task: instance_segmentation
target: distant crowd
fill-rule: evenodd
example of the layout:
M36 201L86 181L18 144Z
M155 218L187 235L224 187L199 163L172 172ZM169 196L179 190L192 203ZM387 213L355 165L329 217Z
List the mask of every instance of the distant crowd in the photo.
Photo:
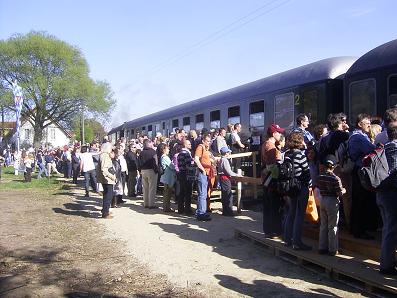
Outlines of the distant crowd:
M397 192L395 176L397 166L397 108L388 109L383 119L372 117L366 114L359 114L355 122L355 129L350 129L346 114L338 113L329 115L327 123L318 125L309 132L310 122L309 115L301 114L297 116L295 128L287 130L276 124L271 124L266 131L266 135L259 150L262 171L263 191L263 230L266 238L281 237L286 245L296 250L311 250L310 246L302 242L303 223L310 193L314 196L320 209L320 223L319 254L338 255L338 232L340 224L346 226L355 238L373 239L373 231L382 228L381 274L397 275L394 254L397 244ZM37 179L55 174L62 175L76 183L79 176L84 175L85 196L89 196L91 191L103 194L102 217L108 219L113 217L109 210L120 206L128 198L133 199L139 195L143 195L143 207L151 209L159 207L154 204L158 185L163 185L163 212L176 212L188 216L194 215L199 221L211 221L211 192L216 188L221 189L222 216L234 216L232 187L234 178L241 167L241 158L233 158L233 154L245 151L248 144L241 139L241 124L236 124L214 130L202 129L199 135L194 129L187 133L182 129L178 129L167 138L158 133L153 139L143 135L129 140L123 137L111 144L105 136L103 141L85 145L77 143L57 149L43 148L36 152L32 149L19 153L4 149L0 164L8 166L14 162L15 170L24 172L26 182L31 181L32 171L38 169ZM384 151L388 165L388 175L392 182L383 187L369 191L360 178L364 159L378 148ZM197 210L191 208L193 189L197 190ZM177 210L172 209L171 199L177 203Z

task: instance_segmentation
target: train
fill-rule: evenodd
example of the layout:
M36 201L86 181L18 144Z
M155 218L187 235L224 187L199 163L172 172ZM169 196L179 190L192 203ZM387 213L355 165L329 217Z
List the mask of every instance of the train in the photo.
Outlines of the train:
M145 135L152 137L158 132L167 136L177 128L182 128L186 131L194 129L199 131L204 128L213 129L225 127L229 124L242 123L242 136L262 135L269 124L275 123L288 130L294 127L296 116L301 113L310 115L311 125L326 123L327 114L343 111L347 114L350 124L354 124L357 115L361 113L382 116L387 108L397 104L397 39L377 47L358 58L349 56L328 58L261 79L211 95L197 99L154 113L126 122L110 130L108 134L113 141L121 137L134 138L138 135Z

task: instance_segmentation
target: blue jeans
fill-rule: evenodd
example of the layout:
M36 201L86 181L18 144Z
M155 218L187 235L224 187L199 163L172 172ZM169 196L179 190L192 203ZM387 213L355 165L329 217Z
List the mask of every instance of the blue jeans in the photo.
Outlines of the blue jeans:
M302 245L302 233L304 220L308 199L309 194L309 190L307 186L303 186L296 196L290 196L287 201L288 207L288 213L285 221L284 230L284 239L286 243L291 243L297 245Z
M44 163L39 163L37 164L39 169L38 176L38 178L42 178L41 177L44 172L45 176L48 176L48 172Z
M113 196L113 189L114 185L110 184L102 184L103 188L103 201L102 216L105 216L109 215L109 210Z
M390 191L388 192L377 192L377 203L380 210L381 215L383 223L382 236L381 250L380 265L380 269L386 270L394 268L395 264L395 251L397 247L397 202L396 198L397 194L396 191Z
M94 170L89 170L91 171L84 172L85 184L85 190L87 194L89 191L89 187L91 183L91 186L95 193L96 191L97 193L97 186L96 171Z
M207 206L207 196L208 180L206 175L200 172L198 175L198 179L197 183L198 189L197 208L196 214L198 217L206 214Z

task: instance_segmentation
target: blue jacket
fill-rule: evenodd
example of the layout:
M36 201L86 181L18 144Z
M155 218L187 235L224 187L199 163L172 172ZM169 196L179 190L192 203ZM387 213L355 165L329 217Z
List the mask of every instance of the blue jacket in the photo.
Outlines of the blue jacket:
M174 166L169 157L170 156L164 155L162 155L161 158L161 167L163 168L164 172L162 176L160 178L160 182L166 184L171 187L175 184L176 180L176 171Z
M370 153L370 152L376 148L376 147L370 140L367 134L366 134L360 130L356 129L352 134L349 139L348 144L348 148L350 157L357 167L362 167L362 161L363 157Z

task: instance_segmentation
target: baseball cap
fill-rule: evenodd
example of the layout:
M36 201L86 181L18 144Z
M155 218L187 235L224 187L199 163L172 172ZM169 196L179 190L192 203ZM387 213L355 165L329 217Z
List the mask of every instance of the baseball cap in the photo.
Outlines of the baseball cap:
M227 147L223 147L220 149L220 153L223 154L225 154L229 152L231 152L231 150Z
M336 157L334 155L330 154L328 155L327 155L324 161L325 164L327 165L336 166L337 162Z
M276 132L282 133L286 130L282 128L279 125L275 124L271 124L268 128L267 132L269 133L267 134L272 134Z

